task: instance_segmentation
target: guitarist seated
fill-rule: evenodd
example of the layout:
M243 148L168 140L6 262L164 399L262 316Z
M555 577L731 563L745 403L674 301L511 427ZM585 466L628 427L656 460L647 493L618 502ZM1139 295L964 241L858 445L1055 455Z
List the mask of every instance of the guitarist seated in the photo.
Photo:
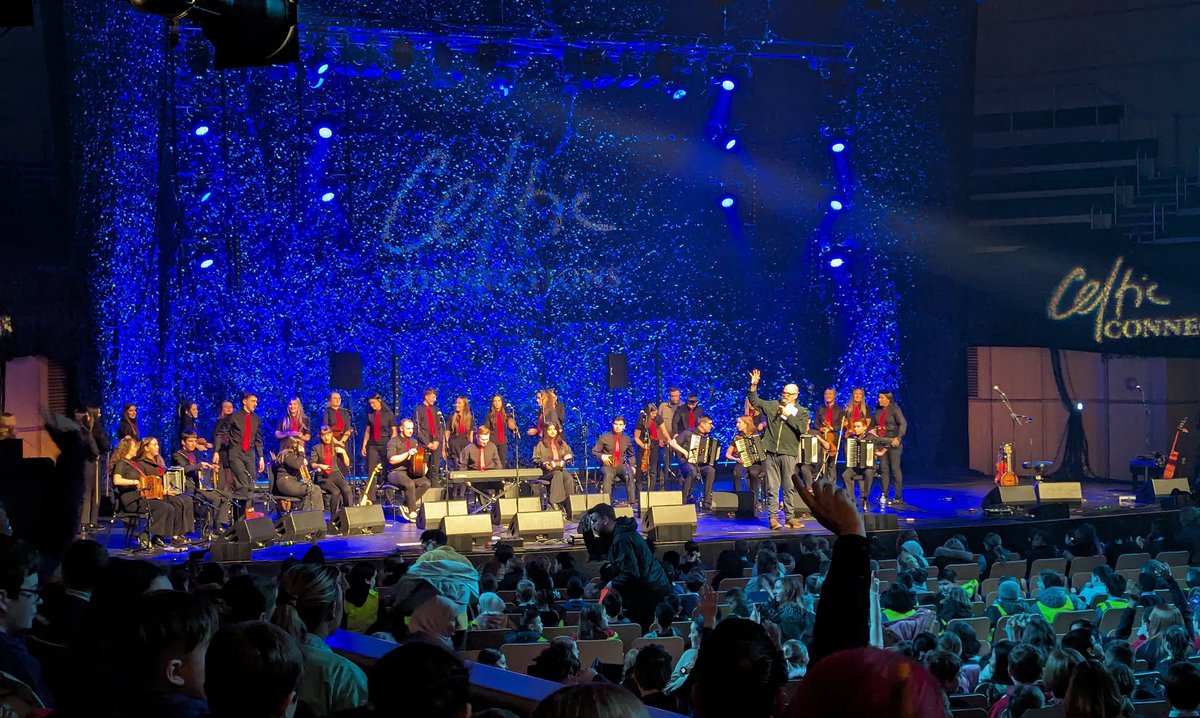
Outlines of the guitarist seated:
M424 458L426 450L414 436L415 424L411 419L406 418L401 423L398 434L389 440L386 451L390 470L387 475L387 484L403 489L405 496L405 507L409 518L416 516L421 499L431 486L429 480L425 478Z
M353 506L353 490L342 472L341 467L349 464L349 457L346 449L335 443L333 429L328 426L321 426L319 434L320 442L311 449L309 457L310 467L313 471L316 482L329 497L330 514L335 517L343 506Z

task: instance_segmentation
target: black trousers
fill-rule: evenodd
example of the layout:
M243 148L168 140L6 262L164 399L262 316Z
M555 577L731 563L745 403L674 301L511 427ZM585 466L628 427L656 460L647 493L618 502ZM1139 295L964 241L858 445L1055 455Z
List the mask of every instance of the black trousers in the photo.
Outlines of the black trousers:
M624 480L626 486L627 498L631 506L638 505L638 488L635 471L632 466L626 465L619 466L605 466L601 467L603 477L602 492L609 495L611 502L613 484L618 477Z
M848 492L855 491L849 487L853 486L861 491L861 497L858 503L860 508L864 507L868 499L873 485L876 472L874 468L857 469L851 468L847 468L842 475Z
M329 509L331 516L336 517L337 513L345 506L353 506L353 491L349 483L340 471L335 470L328 475L318 475L317 482L320 487L329 497Z
M748 490L754 494L756 501L761 498L765 488L766 476L766 467L761 461L745 468Z
M389 472L387 476L387 483L401 488L405 493L405 504L410 511L415 511L419 501L429 489L431 485L428 479L424 478L413 479L409 477L406 469L402 468Z
M234 499L244 501L250 499L253 495L257 473L257 463L254 451L244 452L239 446L228 450L228 463L232 473L232 485L228 491Z
M895 497L898 501L903 497L903 477L901 465L902 446L892 447L888 446L886 453L879 460L881 471L883 496L887 496L890 484L894 483L895 489Z
M511 458L510 460L508 449L508 443L506 442L502 443L494 442L501 460L502 466L505 468L513 468Z
M657 442L651 442L649 448L641 450L644 452L649 451L649 458L645 475L639 478L646 481L647 490L656 491L663 490L665 483L666 473L660 469L662 454L662 448L657 445Z
M177 516L177 507L162 500L144 500L136 490L127 490L119 494L118 498L119 506L123 511L140 513L149 508L149 515L148 530L151 535L157 537L170 537L176 535L176 526L181 522L181 518Z
M230 497L228 493L217 490L209 490L197 488L194 492L201 500L192 499L196 508L205 519L207 527L213 529L223 525L227 525L231 523Z
M301 504L301 510L322 510L321 490L314 484L305 483L292 477L280 474L275 480L273 490L276 495L299 499Z
M83 490L80 509L79 525L87 527L96 523L98 507L96 499L97 475L97 463L93 460L84 461L83 472Z
M712 488L715 477L715 467L706 465L699 465L688 463L681 463L681 469L683 480L683 499L685 503L690 501L695 480L699 477L703 484L702 507L711 507Z
M386 453L386 443L378 443L368 442L366 445L367 456L366 457L368 478L372 474L377 466L383 464L385 473L388 464Z

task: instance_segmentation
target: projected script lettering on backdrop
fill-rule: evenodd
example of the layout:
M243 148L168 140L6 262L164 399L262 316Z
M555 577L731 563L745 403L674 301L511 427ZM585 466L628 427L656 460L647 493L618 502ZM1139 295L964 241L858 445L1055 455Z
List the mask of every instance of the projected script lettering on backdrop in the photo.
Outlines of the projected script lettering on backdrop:
M1138 274L1133 267L1125 265L1125 257L1118 257L1103 278L1090 278L1087 269L1082 266L1074 267L1063 277L1054 290L1047 305L1047 314L1051 320L1060 321L1090 317L1094 325L1093 338L1096 343L1112 340L1123 340L1156 337L1200 337L1200 315L1148 316L1137 316L1151 311L1157 307L1172 307L1172 300L1150 274Z

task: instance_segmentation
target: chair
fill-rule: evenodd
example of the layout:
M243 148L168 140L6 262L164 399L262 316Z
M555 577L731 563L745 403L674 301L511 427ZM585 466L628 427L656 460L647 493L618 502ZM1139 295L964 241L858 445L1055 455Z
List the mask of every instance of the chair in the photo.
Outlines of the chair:
M976 693L970 694L957 694L952 697L952 701L961 707L956 710L969 709L977 709L988 710L988 705L986 696Z
M0 714L23 718L45 708L44 704L31 687L6 672L0 672Z
M945 570L952 570L956 577L956 582L960 583L971 580L978 580L980 575L980 567L978 563L958 563L946 565Z
M632 646L633 641L643 636L643 632L641 626L635 623L627 624L613 624L609 626L618 636L623 647L622 654Z
M1090 574L1098 565L1103 565L1107 562L1103 556L1086 556L1073 559L1070 563L1069 570L1072 575L1083 573Z
M515 603L516 595L516 590L498 590L497 595L508 604L511 604Z
M138 533L139 523L144 522L147 534L150 520L150 504L146 501L141 501L139 505L143 507L140 511L125 510L120 508L118 499L114 496L113 513L106 530L105 539L105 545L108 545L113 525L116 521L121 521L124 527L124 541L127 548L132 541L135 533Z
M577 627L579 623L581 611L566 611L564 619L564 625L570 627Z
M744 578L752 578L754 575L754 567L748 567L743 569L743 573L742 574Z
M1131 569L1127 568L1125 569L1115 570L1115 573L1123 576L1126 580L1131 590L1136 590L1138 585L1138 577L1141 572L1141 568L1135 568Z
M685 642L683 638L671 636L673 637L655 638L648 638L644 637L635 639L632 643L631 649L638 648L648 645L660 645L672 656L672 666L678 663L684 651Z
M982 601L976 601L971 603L973 614L976 618L983 617L986 612L987 604Z
M1117 628L1126 609L1112 609L1105 612L1101 618L1098 627L1099 634L1103 636ZM1143 608L1139 606L1135 608L1135 614L1133 622L1133 629L1135 632L1141 623Z
M1061 706L1055 705L1036 709L1027 710L1022 716L1022 718L1061 718L1062 714Z
M1156 559L1172 567L1179 566L1188 566L1190 555L1188 551L1163 551L1158 554Z
M988 713L986 709L978 708L965 708L961 709L954 709L950 711L952 718L988 718Z
M692 625L692 621L676 621L671 624L673 629L678 633L686 638L690 633Z
M988 657L991 653L992 649L992 643L988 640L981 640L979 650L977 654L979 657L984 658Z
M1067 560L1064 558L1045 558L1035 560L1030 567L1029 575L1032 577L1039 575L1042 571L1051 570L1065 575L1067 570Z
M898 561L895 559L886 559L878 561L881 569L898 569Z
M997 621L995 631L993 637L996 640L1007 639L1007 634L1006 629L1007 625L1013 616L1011 615L1004 616L1001 616Z
M1095 612L1090 609L1085 610L1069 611L1060 613L1055 616L1052 626L1054 633L1059 636L1066 634L1070 629L1071 624L1081 619L1094 620Z
M983 599L983 603L985 607L985 614L986 612L986 607L990 607L998 598L998 591L993 590L985 594Z
M581 666L589 668L597 658L603 663L617 665L623 665L625 649L622 641L614 640L587 640L585 641L577 641Z
M1169 715L1171 709L1167 700L1155 700L1153 701L1134 701L1133 703L1135 716L1142 718L1156 718Z
M717 575L718 571L714 569L709 569L705 571L705 583L711 585L712 581Z
M542 635L549 641L559 637L573 637L579 630L577 625L562 626L543 628Z
M1071 574L1069 581L1069 587L1077 591L1083 588L1091 578L1092 574L1091 572L1079 572Z
M751 579L747 577L741 578L726 578L721 580L717 587L718 591L727 591L732 588L739 587L745 589Z
M875 572L875 576L879 579L881 583L890 583L895 581L898 572L897 569L882 569Z
M953 619L947 623L947 629L954 624L965 624L971 627L979 641L989 640L991 629L991 621L986 617L978 617L976 618L965 618Z
M1118 557L1114 570L1119 571L1125 569L1136 569L1140 570L1151 557L1149 553L1130 553Z
M1025 578L1028 565L1026 561L1022 560L1008 560L1010 561L996 562L993 564L989 573L989 578L1001 578L1007 576L1012 576L1021 579Z
M510 629L494 629L482 630L472 629L467 632L466 639L465 650L481 650L485 648L500 648L504 643L504 638Z
M548 643L534 643L530 644L503 644L500 648L501 653L505 656L509 671L521 674L527 674L529 668L537 657L548 647Z
M478 658L481 651L467 651L465 650L456 652L456 654L462 661L478 661Z

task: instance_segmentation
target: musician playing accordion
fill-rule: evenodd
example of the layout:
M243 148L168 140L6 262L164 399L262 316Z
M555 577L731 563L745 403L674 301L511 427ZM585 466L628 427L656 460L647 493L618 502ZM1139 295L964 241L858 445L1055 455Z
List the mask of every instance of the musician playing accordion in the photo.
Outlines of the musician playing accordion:
M867 499L872 489L879 457L885 453L884 440L873 434L867 433L867 420L862 418L851 421L851 435L846 442L846 468L842 476L848 490L853 482L855 487L854 492L862 495L857 499L860 510L865 512Z
M683 481L683 497L685 502L691 501L692 489L697 476L703 483L703 492L701 502L701 509L706 511L711 510L712 487L715 476L715 464L718 458L720 449L719 441L711 436L712 418L704 415L698 421L695 429L686 429L670 440L669 444L673 450L680 454L681 470Z
M765 455L753 416L744 415L737 418L737 433L726 451L726 459L737 462L744 468L748 489L754 494L756 506L761 503L766 474ZM737 487L737 473L735 467L735 491ZM745 447L744 452L738 447Z

